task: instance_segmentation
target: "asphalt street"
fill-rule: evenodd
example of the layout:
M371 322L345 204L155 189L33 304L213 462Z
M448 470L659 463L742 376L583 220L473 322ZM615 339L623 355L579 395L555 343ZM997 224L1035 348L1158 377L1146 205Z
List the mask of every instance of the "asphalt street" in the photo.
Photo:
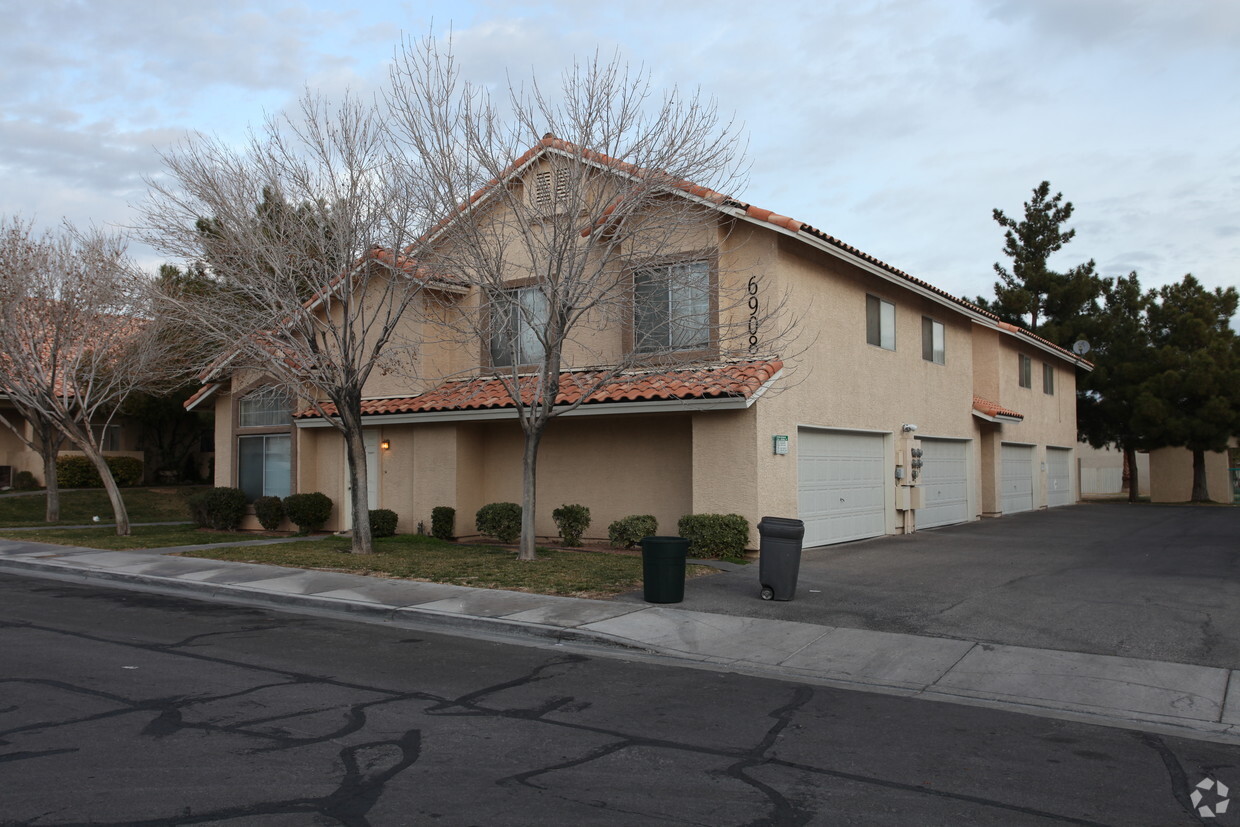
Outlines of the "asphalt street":
M955 638L1002 644L1233 668L1240 666L1240 508L1130 505L1120 503L1079 505L804 551L795 600L785 603L760 601L757 565L687 581L684 607L698 611L818 623L833 626ZM640 602L640 592L618 598Z
M563 646L530 646L303 617L156 595L0 575L0 824L450 825L563 824L994 824L1240 824L1237 812L1206 820L1194 811L1193 792L1206 778L1240 790L1240 747L1005 712L660 664L658 660ZM1213 784L1196 806L1218 806Z

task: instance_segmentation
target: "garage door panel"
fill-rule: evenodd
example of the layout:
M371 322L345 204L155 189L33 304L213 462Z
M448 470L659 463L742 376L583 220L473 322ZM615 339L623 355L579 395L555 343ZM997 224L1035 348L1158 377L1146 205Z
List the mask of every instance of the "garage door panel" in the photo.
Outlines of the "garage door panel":
M802 430L798 439L799 513L806 526L805 546L822 545L884 534L886 529L885 466L882 435Z
M1003 443L1001 456L1002 468L1001 484L1002 494L1001 500L1004 513L1015 513L1033 510L1033 446L1017 445Z
M1046 452L1047 456L1047 491L1048 507L1055 507L1073 504L1075 500L1072 483L1071 466L1071 449L1053 448L1048 447Z
M922 488L923 506L917 513L916 519L918 528L928 528L965 522L970 519L968 500L969 482L968 443L964 441L928 438L922 438L921 443L923 465L918 485Z

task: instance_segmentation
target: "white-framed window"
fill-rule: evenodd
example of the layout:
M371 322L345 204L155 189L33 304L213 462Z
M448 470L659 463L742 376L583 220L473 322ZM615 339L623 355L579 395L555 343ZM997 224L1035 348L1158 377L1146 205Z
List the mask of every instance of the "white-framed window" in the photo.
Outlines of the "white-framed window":
M871 295L866 295L866 331L867 343L889 350L896 350L895 325L895 308L893 304Z
M683 351L704 350L710 348L710 264L706 261L693 261L640 269L634 272L634 345L637 352Z
M240 400L238 411L238 427L274 427L292 424L292 398L285 390L272 386L268 386L252 392Z
M1031 358L1023 354L1018 354L1019 374L1019 386L1025 388L1032 388L1031 377Z
M495 292L492 296L490 303L491 320L490 355L492 366L499 367L534 364L540 361L545 353L540 337L545 331L549 316L548 300L538 286L530 286Z
M1046 395L1054 395L1054 369L1051 364L1043 362L1043 390Z
M923 359L939 365L945 365L945 330L943 324L928 317L922 317L922 339Z
M238 437L238 486L251 502L261 496L287 497L291 492L291 436L287 434L271 434Z

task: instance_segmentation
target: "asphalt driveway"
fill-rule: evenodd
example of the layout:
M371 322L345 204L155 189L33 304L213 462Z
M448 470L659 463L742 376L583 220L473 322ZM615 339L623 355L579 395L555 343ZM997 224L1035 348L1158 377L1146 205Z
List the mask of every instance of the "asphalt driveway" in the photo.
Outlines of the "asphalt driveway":
M758 565L688 581L682 608L738 615L787 619L830 625L1235 668L1240 668L1240 508L1102 504L1087 504L812 550L804 551L796 599L785 603L759 600ZM620 598L641 600L640 593Z

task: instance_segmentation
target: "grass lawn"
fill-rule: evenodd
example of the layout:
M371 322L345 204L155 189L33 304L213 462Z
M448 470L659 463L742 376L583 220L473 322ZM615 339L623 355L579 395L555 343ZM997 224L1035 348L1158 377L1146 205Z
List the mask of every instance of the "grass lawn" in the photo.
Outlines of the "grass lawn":
M421 535L402 535L375 540L376 554L363 556L348 554L349 542L346 538L328 538L281 545L215 549L187 552L184 556L344 572L564 596L603 598L642 587L642 562L639 556L601 552L564 551L540 548L538 560L529 563L516 560L514 550L451 543ZM709 567L690 565L689 578L714 572Z
M99 516L102 522L114 522L112 509L106 493L102 488L61 492L61 520L55 524L44 523L46 502L44 493L0 498L0 526L5 527L48 525L70 525L91 523L93 516ZM187 498L201 488L196 487L167 487L122 489L122 496L126 504L131 523L188 520Z
M114 550L158 548L209 543L221 543L245 540L264 539L265 535L254 532L219 532L202 530L193 525L177 526L139 526L132 528L132 535L124 537L116 536L114 527L108 526L82 529L50 528L43 530L6 531L0 527L0 538Z

